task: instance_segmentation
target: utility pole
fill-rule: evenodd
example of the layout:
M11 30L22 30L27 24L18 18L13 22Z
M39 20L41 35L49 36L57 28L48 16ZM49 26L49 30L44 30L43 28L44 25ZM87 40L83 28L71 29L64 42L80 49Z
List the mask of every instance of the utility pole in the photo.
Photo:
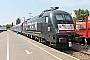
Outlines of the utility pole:
M24 23L25 21L25 17L21 17L24 18Z
M29 19L31 19L31 15L33 13L27 13L30 14L29 18L30 17Z

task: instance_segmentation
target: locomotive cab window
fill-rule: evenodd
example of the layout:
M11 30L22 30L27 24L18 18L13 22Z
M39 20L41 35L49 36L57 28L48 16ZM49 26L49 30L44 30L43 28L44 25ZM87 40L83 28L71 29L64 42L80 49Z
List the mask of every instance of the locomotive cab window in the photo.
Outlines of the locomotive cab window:
M66 20L70 20L68 21L72 20L69 15L65 15Z
M73 24L73 20L71 16L68 14L55 14L55 19L56 19L58 23L64 23L69 24Z
M49 18L46 16L45 18L45 22L48 23Z
M56 15L56 19L59 20L63 20L63 16L59 14L60 15Z
M65 14L64 16L67 23L72 23L73 25L73 20L71 16L69 14Z

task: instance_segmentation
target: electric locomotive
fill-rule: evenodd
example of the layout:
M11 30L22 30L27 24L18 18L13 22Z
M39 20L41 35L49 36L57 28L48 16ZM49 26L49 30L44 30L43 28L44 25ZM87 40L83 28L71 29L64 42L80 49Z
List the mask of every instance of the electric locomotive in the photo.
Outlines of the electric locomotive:
M76 34L74 26L74 23L72 18L70 14L64 11L58 10L59 7L51 7L51 9L47 10L45 10L39 15L30 19L23 23L23 28L22 33L27 34L25 35L40 42L45 43L51 46L53 45L54 46L60 46L64 48L64 47L67 48L65 47L69 47L73 46L71 45L74 41L75 42L81 41L81 39L79 39L79 34Z

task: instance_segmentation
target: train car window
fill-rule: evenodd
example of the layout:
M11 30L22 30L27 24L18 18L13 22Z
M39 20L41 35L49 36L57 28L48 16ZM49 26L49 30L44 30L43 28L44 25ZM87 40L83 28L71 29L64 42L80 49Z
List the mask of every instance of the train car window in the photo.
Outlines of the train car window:
M59 20L64 20L62 15L58 14L60 15L56 15L56 19Z
M45 22L48 23L49 18L47 17L45 17Z

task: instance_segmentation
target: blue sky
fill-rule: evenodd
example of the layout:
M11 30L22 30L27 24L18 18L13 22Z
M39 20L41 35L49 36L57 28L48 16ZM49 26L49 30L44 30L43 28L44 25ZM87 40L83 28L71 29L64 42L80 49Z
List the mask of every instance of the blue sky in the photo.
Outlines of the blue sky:
M54 6L58 6L60 10L63 10L69 12L70 14L73 10L81 8L79 9L88 9L90 12L90 1L88 0L0 0L0 23L1 25L10 23L14 22L17 18L19 18L23 20L22 16L23 17L27 18L25 19L29 18L30 14L28 13L33 13L30 15L34 16L39 15L43 10L48 9L53 6L56 7Z

